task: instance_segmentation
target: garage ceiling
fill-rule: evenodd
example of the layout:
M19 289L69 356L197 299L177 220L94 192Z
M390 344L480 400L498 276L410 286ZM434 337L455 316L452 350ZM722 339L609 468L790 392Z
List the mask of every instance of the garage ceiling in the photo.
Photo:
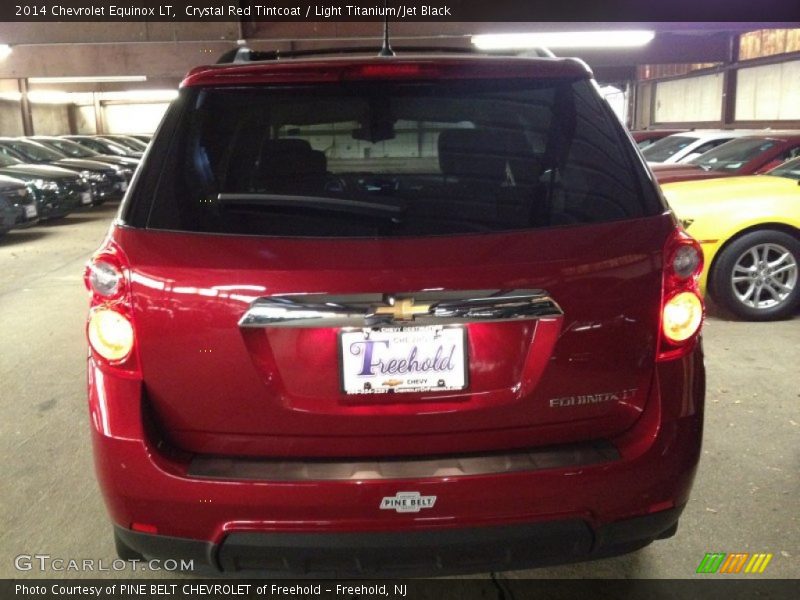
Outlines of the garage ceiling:
M187 70L196 65L215 62L218 56L235 46L237 40L246 38L248 45L259 48L299 49L374 41L378 45L382 26L376 22L212 22L194 23L122 22L111 26L107 23L0 23L0 43L10 44L14 50L0 65L0 78L117 75L146 75L149 81L137 87L161 87L175 85ZM598 79L628 79L637 64L710 62L727 60L731 34L761 28L796 26L800 24L768 23L513 23L460 22L430 23L393 23L392 33L396 46L405 43L470 47L470 36L480 33L623 29L650 29L656 31L655 40L641 48L602 50L560 50L559 55L579 55L594 68Z

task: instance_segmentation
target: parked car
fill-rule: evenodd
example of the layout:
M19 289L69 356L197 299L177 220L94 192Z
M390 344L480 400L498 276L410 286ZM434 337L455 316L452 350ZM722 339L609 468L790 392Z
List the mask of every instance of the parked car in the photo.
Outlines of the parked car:
M65 168L80 174L91 185L92 203L98 205L110 199L119 199L124 191L123 186L127 185L124 177L117 168L105 163L85 159L71 158L57 151L31 140L16 138L0 138L0 152L30 164L45 164Z
M13 228L23 228L38 224L39 218L35 195L30 185L21 179L0 175L0 210L3 214L0 218L0 233L4 233Z
M34 136L29 138L41 144L60 152L66 156L74 158L82 158L113 165L119 168L120 173L124 176L128 183L140 161L136 158L123 156L111 156L97 153L73 141L58 137L50 136Z
M28 195L28 191L24 182L8 177L0 176L0 236L2 236L16 226L18 215L17 201L18 193Z
M16 223L17 211L11 203L0 192L0 237L4 235L13 228Z
M739 130L697 130L668 136L654 143L642 151L644 157L650 164L666 163L664 164L686 163L723 144L733 139L758 132Z
M61 218L80 207L90 205L92 201L91 189L87 181L74 171L48 165L26 164L6 154L0 153L0 175L5 175L22 180L30 184L36 199L36 209L40 219L44 220Z
M145 143L145 144L149 144L152 138L152 135L148 134L130 134L129 137L132 137L141 141Z
M796 158L762 175L665 184L662 188L671 205L690 231L702 244L706 267L701 281L716 302L738 317L751 320L769 320L792 316L800 303L800 287L798 283L798 266L800 259L800 158Z
M702 251L671 215L631 141L580 61L559 59L409 56L392 58L292 59L206 67L190 73L140 167L118 217L84 275L90 292L88 390L98 478L112 519L119 556L187 558L225 572L338 576L479 571L591 558L631 551L675 532L700 457L704 388L700 327L703 310L697 284Z
M61 138L73 141L91 150L100 154L112 156L119 156L133 158L137 159L141 158L141 153L136 153L118 144L106 139L94 136L86 135L68 135Z
M763 173L800 154L800 132L771 132L757 135L750 135L729 141L684 164L656 164L651 167L659 183L663 183L755 174Z
M104 134L97 137L109 140L120 145L133 152L142 153L147 149L147 143L141 141L131 136L115 134Z
M657 141L671 135L685 132L688 130L682 129L647 129L645 130L635 130L631 131L631 135L639 148L642 149L646 148L653 144Z

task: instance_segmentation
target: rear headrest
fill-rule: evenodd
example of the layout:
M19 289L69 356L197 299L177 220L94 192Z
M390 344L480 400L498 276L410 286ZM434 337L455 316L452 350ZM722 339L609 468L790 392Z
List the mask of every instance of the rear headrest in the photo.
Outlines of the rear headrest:
M514 180L518 182L535 181L540 175L540 164L522 132L493 129L450 129L440 133L438 141L439 164L443 174L463 178L478 179L499 182L509 180L509 170Z
M295 138L283 138L279 139L264 139L261 149L262 155L280 152L309 152L313 150L310 143L306 140Z
M305 140L293 138L267 139L262 145L258 171L259 177L263 179L280 178L307 175L318 175L325 174L327 166L326 158L323 152L313 150L309 142Z
M319 174L323 174L327 172L327 159L323 151L312 150L309 156L312 172Z

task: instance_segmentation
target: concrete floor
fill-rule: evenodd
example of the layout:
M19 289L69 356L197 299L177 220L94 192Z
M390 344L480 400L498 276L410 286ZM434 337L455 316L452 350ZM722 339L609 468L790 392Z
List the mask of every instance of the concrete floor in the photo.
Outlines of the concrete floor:
M65 574L15 571L13 558L21 554L43 554L68 559L102 559L108 564L115 558L109 525L93 473L84 385L85 341L82 333L88 298L81 279L83 264L103 237L116 207L110 206L70 216L59 223L11 233L0 239L0 442L4 474L0 481L0 577L51 577ZM706 552L769 552L775 555L764 576L790 578L800 576L800 314L790 321L764 324L727 321L711 315L706 326L708 401L704 452L693 494L676 536L627 556L582 564L501 574L509 578L617 577L628 578L690 578ZM132 576L129 570L104 576ZM93 573L67 573L70 577L89 576ZM137 573L146 578L159 573Z

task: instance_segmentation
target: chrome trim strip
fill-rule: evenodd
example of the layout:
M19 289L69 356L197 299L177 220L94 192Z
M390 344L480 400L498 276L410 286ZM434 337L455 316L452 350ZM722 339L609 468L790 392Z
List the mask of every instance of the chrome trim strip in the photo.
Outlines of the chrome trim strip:
M501 453L490 453L444 457L338 461L321 459L300 461L246 459L198 456L191 461L187 476L204 479L261 481L272 482L336 480L340 481L406 479L458 477L560 468L580 467L619 460L621 455L609 441L600 440L592 442Z
M426 291L408 295L370 294L340 296L325 294L291 294L257 298L238 322L241 328L282 327L353 327L451 325L478 322L492 322L536 319L561 316L564 312L545 290L521 290Z

